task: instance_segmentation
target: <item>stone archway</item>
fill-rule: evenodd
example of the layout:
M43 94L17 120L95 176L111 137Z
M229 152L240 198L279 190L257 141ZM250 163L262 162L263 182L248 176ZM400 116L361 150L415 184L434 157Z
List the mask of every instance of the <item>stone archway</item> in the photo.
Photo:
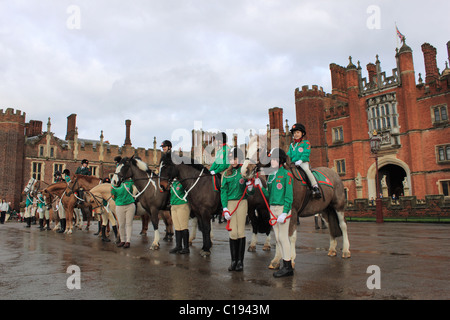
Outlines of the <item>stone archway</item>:
M386 184L388 188L388 196L391 197L394 195L398 198L399 196L404 194L403 185L403 181L406 176L405 170L401 167L397 165L393 164L388 164L378 168L380 177L386 176Z
M403 161L398 159L391 156L384 156L378 158L379 180L381 180L384 174L386 177L386 183L387 181L389 195L396 193L397 198L400 195L395 192L403 191L403 181L405 177L407 182L406 186L411 190L411 183L410 170L408 165ZM368 194L369 199L373 198L376 199L376 187L375 183L376 173L376 166L374 162L369 168L367 172ZM380 190L381 193L381 187Z

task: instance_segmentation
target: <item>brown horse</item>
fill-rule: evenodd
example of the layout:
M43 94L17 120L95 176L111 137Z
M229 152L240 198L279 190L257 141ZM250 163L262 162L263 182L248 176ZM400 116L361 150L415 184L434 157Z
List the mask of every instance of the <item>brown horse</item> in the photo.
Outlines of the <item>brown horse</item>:
M67 195L67 191L69 191L67 182L58 182L50 185L42 191L43 196L46 201L47 206L51 206L53 203L58 201L58 205L63 205L65 212L67 223L65 233L71 234L73 231L73 220L74 210L77 200L73 194L69 196Z
M118 187L124 180L131 178L138 191L136 198L149 215L154 229L155 235L150 250L156 250L160 248L159 239L160 241L160 234L158 229L159 221L159 215L160 211L166 211L168 202L170 197L169 192L161 190L157 185L159 178L153 171L149 169L146 163L139 159L133 157L129 158L125 157L121 161L117 167L115 174L111 182L113 186Z
M161 159L161 184L170 183L175 177L179 180L186 192L186 197L191 207L191 211L197 219L199 227L203 237L203 245L200 254L205 257L210 255L211 241L211 216L221 210L220 192L215 191L212 177L208 169L202 165L195 162L193 159L185 157L179 157L175 164L172 158L172 153L165 153Z
M347 231L347 226L344 215L345 197L344 186L339 176L334 170L324 167L314 169L323 173L330 181L332 186L326 185L322 185L322 198L318 199L309 198L309 191L307 186L303 184L300 180L295 178L293 187L294 191L294 197L291 212L292 216L290 220L289 233L291 244L291 258L293 262L296 255L295 251L297 215L300 217L308 217L322 212L322 215L329 224L330 238L329 256L336 256L336 248L337 242L336 237L343 236L343 258L350 258L349 243ZM267 146L266 139L262 139L255 135L252 138L249 143L247 158L242 167L242 174L244 178L249 179L255 178L257 174L261 169L262 163L267 164ZM276 268L279 264L281 257L281 253L277 248L275 257L271 262L269 268ZM288 158L287 169L292 171L294 164L290 163Z

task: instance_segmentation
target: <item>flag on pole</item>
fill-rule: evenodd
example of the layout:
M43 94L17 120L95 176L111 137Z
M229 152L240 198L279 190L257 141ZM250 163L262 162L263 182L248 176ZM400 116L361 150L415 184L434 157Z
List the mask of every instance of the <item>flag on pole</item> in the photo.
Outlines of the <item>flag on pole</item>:
M405 37L399 30L396 24L395 28L396 26L396 30L397 36L401 39L399 40L404 41Z

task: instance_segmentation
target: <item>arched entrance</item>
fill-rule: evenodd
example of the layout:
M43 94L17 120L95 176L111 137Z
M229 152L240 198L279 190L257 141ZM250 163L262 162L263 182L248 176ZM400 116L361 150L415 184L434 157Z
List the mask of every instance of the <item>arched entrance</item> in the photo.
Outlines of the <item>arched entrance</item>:
M411 191L410 169L408 165L403 161L391 156L383 156L378 159L379 176L379 180L380 192L382 192L380 180L381 181L383 175L386 175L386 184L388 188L388 195L391 196L394 192L398 198L403 192L404 195L403 182L406 176L406 184ZM368 195L369 199L373 198L376 199L376 188L375 181L376 173L375 162L368 168L367 175L368 191ZM398 195L397 192L401 192Z
M384 176L386 176L386 184L388 188L388 196L391 197L395 194L397 198L402 195L404 195L403 185L403 181L407 175L404 169L397 165L391 164L387 164L379 169L379 174L380 180ZM381 191L381 184L380 189Z

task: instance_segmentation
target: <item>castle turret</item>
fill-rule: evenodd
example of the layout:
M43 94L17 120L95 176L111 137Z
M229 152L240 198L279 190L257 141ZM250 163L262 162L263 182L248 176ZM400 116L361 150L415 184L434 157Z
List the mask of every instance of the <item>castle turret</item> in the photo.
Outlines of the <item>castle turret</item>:
M19 210L19 206L21 199L21 193L24 187L22 183L23 177L24 150L25 128L25 112L23 113L19 110L14 111L11 107L4 112L2 108L0 111L0 163L7 164L6 167L1 166L0 175L0 196L10 202L13 209Z

